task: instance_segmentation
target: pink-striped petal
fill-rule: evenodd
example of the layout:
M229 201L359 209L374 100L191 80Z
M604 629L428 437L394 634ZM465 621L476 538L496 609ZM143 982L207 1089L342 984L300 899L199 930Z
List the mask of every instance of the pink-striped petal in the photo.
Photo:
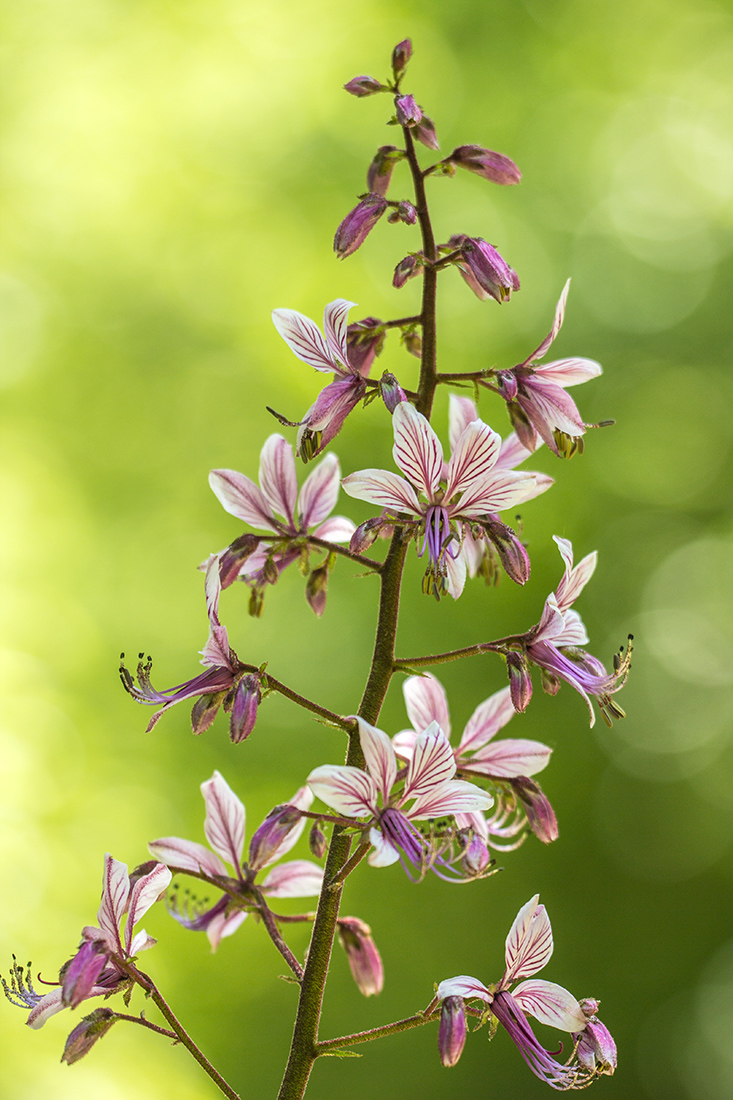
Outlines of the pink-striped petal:
M568 279L564 287L556 307L553 324L549 334L545 338L539 346L525 361L525 365L534 361L541 359L554 341L563 323L567 298L571 280Z
M352 520L346 517L340 516L333 516L326 520L313 531L313 536L335 543L345 543L349 542L357 527Z
M259 471L259 478L261 489L272 511L284 517L289 527L293 527L297 490L297 482L293 452L285 438L278 434L273 434L266 441L261 452Z
M516 713L512 703L510 689L507 687L495 693L480 704L473 713L466 726L458 747L458 752L463 753L477 750L492 738Z
M302 486L298 500L298 526L301 531L321 523L330 515L337 501L340 483L340 469L337 456L330 454L315 467Z
M461 765L478 774L498 778L514 778L522 776L531 776L544 769L549 762L552 751L549 747L537 741L526 739L511 739L507 738L496 741L482 748L471 758Z
M273 323L279 333L297 357L315 369L321 371L339 371L337 366L318 327L311 319L296 311L287 309L277 309L272 312Z
M302 817L285 835L283 840L273 851L270 857L260 864L262 869L271 865L291 851L301 836L308 819ZM309 811L314 798L313 791L306 785L299 789L287 804L301 810Z
M239 927L248 915L246 911L240 909L236 909L230 912L225 911L214 916L209 923L206 929L212 952L216 951L222 939L232 935Z
M477 482L466 490L456 505L449 509L452 514L474 518L490 513L498 512L524 502L535 494L535 474L522 472L493 470L485 480Z
M456 976L456 977L442 981L436 991L436 997L440 1001L452 996L458 996L466 999L479 998L490 1004L493 996L488 989L476 978L468 976Z
M151 854L163 864L177 869L196 873L200 871L208 875L227 875L226 867L217 855L199 843L175 837L164 837L149 843L148 847Z
M361 745L367 769L375 783L385 805L396 778L397 768L395 753L390 739L386 733L367 723L362 718L357 717Z
M323 882L323 869L312 861L304 860L295 860L280 864L272 869L263 881L260 887L263 893L269 896L278 898L297 897L308 897L318 895L321 890Z
M544 906L538 903L539 893L521 908L514 921L506 940L505 949L506 972L502 984L506 985L522 977L532 976L544 966L552 955L553 945L551 926Z
M573 437L585 433L585 425L574 401L560 386L544 379L531 378L524 381L524 392L520 391L517 401L545 442L552 446L552 429L557 428ZM549 439L544 437L549 434Z
M202 658L201 663L212 668L228 670L231 674L233 670L229 655L230 651L226 626L214 625L211 629L206 643L200 652ZM218 562L217 564L217 577L218 575Z
M346 765L340 766L325 765L314 769L307 778L307 782L315 796L344 816L357 818L376 814L378 790L376 784L369 774L357 768Z
M557 646L582 646L588 644L589 638L584 624L578 613L573 610L565 611L563 616L564 622L562 630L557 633L553 639L553 643Z
M555 594L558 605L561 611L567 610L577 598L594 573L597 563L597 552L594 551L581 560L577 567L573 568L573 555L572 544L567 540L556 536L552 537L557 544L566 566L565 573L557 587Z
M580 1032L586 1027L587 1020L576 998L564 988L554 983L538 979L522 982L512 992L512 996L525 1012L529 1013L542 1023L569 1032Z
M244 842L245 820L245 809L243 803L234 793L219 772L215 771L211 779L201 784L201 790L206 804L206 816L204 824L205 834L211 846L221 858L232 865L239 875Z
M219 556L211 553L207 562L205 576L205 596L209 621L212 628L220 625L218 610L221 590L219 563Z
M513 469L537 450L537 448L533 451L528 450L521 442L515 432L511 432L502 442L496 464L496 469Z
M106 853L104 859L103 886L101 902L98 914L99 927L115 942L121 945L119 934L119 924L127 908L130 890L127 865L113 858L110 854Z
M404 761L409 761L413 755L415 742L418 735L414 729L401 731L392 738L393 747L397 756Z
M428 673L422 676L411 676L403 683L403 691L408 717L418 734L422 733L433 721L437 723L448 738L451 730L446 692L435 675Z
M560 635L564 627L564 617L557 605L554 593L547 597L539 624L534 628L532 640L533 644L542 641L552 641L556 636Z
M370 840L373 848L368 857L368 862L371 866L378 867L383 867L392 865L399 860L400 854L398 850L383 834L379 829L373 827L370 831Z
M275 531L275 521L270 508L259 487L241 473L228 469L215 469L209 473L209 485L226 511L250 525L270 531Z
M474 539L468 530L464 530L461 546L461 551L465 561L469 576L475 577L480 567L485 555L485 544L483 539Z
M132 937L131 941L127 947L127 953L131 956L135 956L144 950L148 950L157 944L157 940L148 934L144 929L142 929Z
M405 815L410 819L420 819L433 818L460 813L468 813L490 809L494 801L493 797L472 783L461 780L452 780L418 797Z
M443 453L440 441L426 418L421 414L407 401L398 404L393 414L394 441L393 454L395 463L402 472L417 489L425 494L428 499L432 499L439 485L443 467Z
M137 880L130 894L128 913L125 930L125 936L128 952L133 953L131 949L132 931L134 925L139 922L148 910L166 890L172 879L171 871L162 863L158 863L152 870Z
M459 492L466 493L467 498L480 496L491 479L491 472L496 463L501 443L499 435L479 419L469 424L462 434L449 462L445 499L449 501Z
M348 495L374 504L381 508L387 508L396 512L406 512L419 517L422 515L422 510L414 489L407 481L392 472L375 469L365 469L354 473L342 479L342 486Z
M327 345L332 359L337 360L345 366L349 366L347 339L348 313L355 303L342 299L337 299L325 306L324 315L324 331Z
M426 729L420 733L416 741L412 758L409 763L402 800L429 795L453 778L457 769L452 749L443 731L436 722L432 721Z
M452 453L456 449L461 436L470 423L480 419L476 405L470 398L462 397L451 393L449 399L449 440Z
M42 996L32 1009L25 1023L33 1029L40 1029L50 1017L66 1007L62 1000L63 988L59 986Z
M535 375L552 382L562 387L570 386L583 383L603 373L601 365L596 361L585 358L574 357L555 361L541 365L535 368Z

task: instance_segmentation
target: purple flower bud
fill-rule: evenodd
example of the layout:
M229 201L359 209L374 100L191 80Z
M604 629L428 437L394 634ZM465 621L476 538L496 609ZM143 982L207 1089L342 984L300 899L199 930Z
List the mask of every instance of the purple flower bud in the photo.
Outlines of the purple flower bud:
M617 1050L615 1042L609 1031L602 1022L594 1016L588 1023L583 1031L572 1036L577 1043L577 1057L580 1064L588 1069L601 1074L613 1075L617 1065Z
M220 581L222 589L229 587L238 577L242 566L253 552L257 549L260 541L257 536L247 533L237 539L221 554L219 562Z
M579 1001L580 1008L586 1017L590 1018L597 1014L600 1004L599 1000L592 998L584 998Z
M516 397L518 390L518 382L515 373L511 370L497 372L495 376L496 380L501 396L507 401L513 401Z
M500 254L493 246L481 238L471 238L465 235L458 235L451 238L448 243L452 248L461 250L462 258L457 261L459 269L467 284L480 299L486 300L490 297L500 303L510 298L512 292L520 289L519 279Z
M346 952L353 977L361 993L365 996L376 995L382 991L384 978L382 961L372 938L370 927L357 917L345 917L338 920L338 933L340 941Z
M367 174L367 184L369 192L379 194L383 196L387 194L388 189L395 164L405 156L404 152L391 145L385 145L378 149L369 167Z
M529 665L525 656L517 652L510 652L506 654L507 669L509 678L512 703L517 712L524 712L529 704L532 696L532 683L529 669Z
M352 368L364 377L368 376L375 358L382 352L386 337L386 332L380 320L370 316L358 322L351 323L347 329L347 347L349 362Z
M62 1004L74 1008L90 995L109 959L109 948L103 940L84 941L75 956L64 967L60 976L62 980Z
M267 816L251 838L248 863L251 870L259 870L272 861L280 847L289 835L299 824L303 815L300 809L290 804L283 804L275 807Z
M414 255L408 255L396 266L393 278L393 287L398 288L403 287L408 280L420 274L424 266L422 258Z
M447 160L498 184L505 185L517 184L521 178L521 172L511 159L499 153L489 150L477 145L464 145L456 148Z
M432 120L427 115L423 114L421 119L415 129L415 138L422 144L429 149L435 151L439 150L439 144L434 124Z
M87 1054L94 1044L106 1034L117 1019L116 1014L110 1008L99 1007L81 1020L68 1036L62 1056L61 1061L71 1065L78 1061Z
M417 358L421 360L422 352L422 339L420 333L413 329L407 331L402 334L402 343L408 352Z
M483 523L487 536L495 548L507 575L518 584L524 585L530 577L531 563L525 547L514 531L495 516L491 517Z
M509 779L512 789L524 808L530 828L543 843L550 843L558 838L559 833L556 816L550 803L538 783L526 776Z
M230 720L230 740L236 744L245 740L253 730L256 722L258 706L261 696L260 684L258 676L251 674L244 676L237 687L234 697Z
M369 233L387 209L387 201L382 195L375 193L368 193L346 217L339 226L336 232L334 240L334 250L341 260L352 254L361 246Z
M473 829L459 830L458 838L460 843L464 845L461 864L467 876L474 877L481 875L491 862L490 852L484 840Z
M316 859L321 859L325 856L328 846L320 821L315 821L309 833L309 849Z
M407 400L406 395L394 375L385 371L380 381L380 388L383 400L389 412L393 414L398 404Z
M439 1050L442 1064L447 1067L452 1067L457 1063L461 1055L465 1044L467 1029L463 998L458 996L451 996L444 999L442 1003L438 1039Z
M379 536L383 521L380 517L372 517L358 526L352 536L349 544L349 548L352 553L361 554L371 546Z
M412 95L396 96L395 103L398 124L404 127L412 127L418 125L421 121L423 116L420 108Z
M225 692L218 692L200 696L193 705L191 713L191 719L192 731L195 735L199 735L206 731L212 724L225 698Z
M327 597L328 579L329 572L328 561L311 572L306 583L305 595L309 605L317 617L321 617L325 609Z
M371 76L362 75L354 78L344 85L344 89L351 94L357 97L367 97L378 93L381 91L386 90L380 82Z
M398 204L397 210L398 220L402 221L404 224L411 225L416 224L417 218L417 213L413 204L408 201L403 201Z
M395 79L399 79L403 74L412 55L412 41L408 38L398 43L395 47L392 54L392 68Z

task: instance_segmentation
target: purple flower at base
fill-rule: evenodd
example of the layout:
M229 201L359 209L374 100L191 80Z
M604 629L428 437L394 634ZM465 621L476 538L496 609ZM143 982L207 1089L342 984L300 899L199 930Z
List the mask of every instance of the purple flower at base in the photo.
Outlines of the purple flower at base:
M351 79L348 83L343 86L346 91L350 94L360 98L370 96L378 93L387 90L380 82L371 76L362 75Z
M463 998L449 996L442 1001L438 1038L439 1050L442 1064L446 1067L453 1067L460 1058L466 1041L467 1029Z
M464 145L456 148L446 160L479 175L488 180L501 185L515 185L521 180L521 172L513 161L508 157L477 145Z
M245 830L245 807L217 770L210 780L200 784L206 807L205 834L213 851L196 842L176 837L159 838L148 845L150 853L175 872L202 873L213 879L229 879L225 862L233 866L239 891L244 903L258 873L271 865L292 849L302 833L306 820L301 813L310 807L313 797L308 787L301 788L287 805L275 807L252 837L249 864L242 864ZM212 950L217 950L222 938L232 935L246 918L247 912L225 894L209 909L194 901L180 901L175 897L169 900L169 912L185 928L195 931L206 931ZM315 896L321 891L323 870L309 860L293 860L274 867L257 887L263 895L279 898Z
M396 115L399 125L405 127L413 127L418 125L421 121L423 117L422 112L412 95L406 95L402 96L398 96L395 100Z
M541 364L540 360L544 357L555 339L563 323L570 282L568 279L557 304L552 328L547 336L525 361L510 370L499 372L497 379L498 386L507 403L508 412L521 443L531 451L536 448L539 436L556 455L568 457L583 449L583 436L587 428L595 426L584 423L575 403L565 391L565 387L580 384L603 373L601 366L593 360L574 357Z
M384 980L383 964L379 953L371 934L371 929L368 924L356 917L343 917L338 919L337 926L338 937L346 953L353 978L360 992L365 996L377 995L382 991Z
M463 235L455 235L449 239L447 247L453 250L460 250L461 256L454 261L458 267L464 280L474 293L482 300L492 298L499 303L509 300L512 292L520 290L520 284L517 274L506 262L495 247L481 238L474 238Z
M361 245L387 209L387 200L380 193L370 193L362 197L358 204L344 219L339 226L335 234L333 247L339 258L343 259L353 254Z
M538 979L523 981L510 992L510 987L521 978L532 978L550 959L553 949L552 931L544 906L538 904L538 894L519 910L505 943L505 972L500 981L488 987L472 976L461 976L441 982L436 993L437 1000L444 1003L450 998L477 999L488 1005L487 1013L504 1027L533 1073L558 1091L584 1088L604 1071L599 1063L591 1064L586 1052L594 1043L594 1038L586 1038L586 1031L590 1022L582 1005L564 988L554 983ZM568 1061L561 1063L541 1045L531 1028L526 1014L532 1015L542 1023L570 1033L576 1045ZM583 1056L578 1054L583 1043ZM605 1050L610 1049L606 1039Z

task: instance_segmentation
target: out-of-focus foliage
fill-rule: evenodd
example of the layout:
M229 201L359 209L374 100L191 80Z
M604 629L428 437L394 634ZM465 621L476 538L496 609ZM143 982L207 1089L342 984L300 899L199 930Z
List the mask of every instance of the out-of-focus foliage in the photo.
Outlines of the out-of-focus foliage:
M464 172L430 186L438 231L487 237L519 273L523 289L505 306L477 302L454 272L441 278L441 368L457 370L518 363L545 333L566 276L574 279L558 353L596 357L607 373L575 394L588 421L614 417L617 426L590 434L585 455L564 465L543 454L536 464L558 478L554 490L523 509L534 574L525 589L472 587L457 605L419 596L419 565L409 557L399 651L417 653L475 642L531 626L561 571L551 534L572 538L579 556L598 546L600 567L579 604L597 654L607 659L631 629L638 638L634 671L621 698L628 719L590 734L583 702L566 687L555 700L537 695L510 735L541 738L556 750L542 781L559 815L561 838L547 850L534 841L502 860L503 874L461 890L433 881L413 887L397 868L356 874L344 906L370 923L386 964L386 991L366 1003L353 988L344 956L335 955L323 1025L325 1036L383 1023L427 1004L435 982L459 972L499 978L504 934L519 906L538 890L552 917L557 947L546 976L603 1003L603 1017L619 1042L619 1073L597 1086L607 1097L724 1100L730 1078L733 602L731 499L730 285L733 21L725 5L699 1L461 0L340 0L29 1L2 5L0 375L2 693L0 847L3 964L14 950L51 981L97 910L104 850L133 865L146 858L146 840L170 833L203 839L199 785L217 766L245 801L252 826L318 763L342 761L342 738L276 698L266 700L250 741L231 747L222 720L196 740L180 707L146 735L147 714L123 694L115 674L119 650L152 652L161 687L191 677L207 631L199 562L241 532L206 487L207 469L227 465L254 475L262 441L273 428L265 403L296 420L312 401L321 381L289 354L268 319L273 306L294 307L314 317L336 295L360 302L358 316L414 313L419 283L392 291L391 268L417 241L417 230L380 223L360 252L340 265L330 252L333 230L354 203L375 147L390 141L386 99L351 100L340 86L357 73L385 74L392 45L409 34L415 45L408 86L435 121L443 150L472 141L510 154L525 172L520 187L498 189ZM245 1097L273 1096L284 1064L297 994L263 932L250 921L212 957L203 936L185 933L158 907L147 927L162 940L148 964L184 1022ZM312 617L295 570L269 593L263 619L248 619L244 589L225 592L221 612L239 654L343 713L356 708L370 653L377 585L338 562L323 619ZM139 1030L120 1027L78 1067L56 1064L75 1018L67 1013L32 1034L19 1011L3 1006L1 1090L11 1100L48 1093L58 1099L215 1095L188 1055ZM546 1094L504 1035L471 1037L456 1069L439 1066L434 1028L364 1047L362 1061L322 1060L311 1081L314 1098L347 1091L354 1099ZM336 446L344 472L389 461L391 434L382 408L352 415ZM485 658L444 670L456 725L504 681L501 664ZM416 363L393 343L380 361L410 382ZM405 723L396 683L381 722L392 733ZM485 397L481 414L505 433L505 412ZM339 510L364 519L369 508L343 498ZM442 393L434 424L444 432L448 405Z

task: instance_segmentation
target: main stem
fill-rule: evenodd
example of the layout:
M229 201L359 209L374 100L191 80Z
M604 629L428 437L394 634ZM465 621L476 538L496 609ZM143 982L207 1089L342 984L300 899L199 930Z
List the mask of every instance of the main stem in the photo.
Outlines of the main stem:
M324 872L324 879L303 977L290 1054L277 1100L302 1100L312 1068L319 1054L318 1033L323 998L344 883L340 876L350 857L352 839L340 826L335 826ZM381 588L378 621L371 667L358 712L359 716L372 725L377 722L395 667L395 649L401 581L408 541L402 528L397 527L380 573ZM436 321L437 273L429 264L424 270L422 305L422 353L420 379L416 407L429 419L437 382L437 344ZM438 257L426 199L424 182L410 130L403 128L407 157L412 175L424 254L432 262ZM349 743L346 761L348 765L364 768L364 759L357 730L349 732Z

